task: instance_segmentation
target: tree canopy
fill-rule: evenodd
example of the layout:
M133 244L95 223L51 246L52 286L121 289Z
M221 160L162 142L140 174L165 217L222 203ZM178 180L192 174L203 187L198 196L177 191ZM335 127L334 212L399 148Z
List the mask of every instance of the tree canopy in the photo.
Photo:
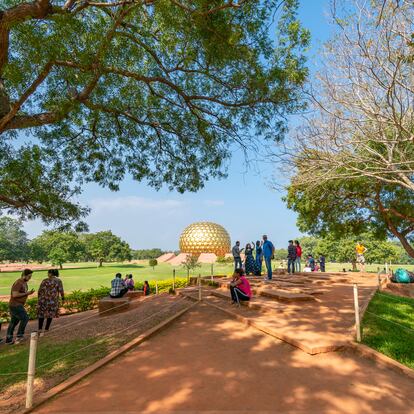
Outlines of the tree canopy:
M0 217L0 261L15 261L28 260L29 256L28 239L27 235L23 229L20 221L9 217Z
M66 223L80 219L88 212L72 200L85 182L92 181L116 190L125 173L158 189L164 184L181 192L199 190L209 178L225 176L227 162L234 144L246 150L256 142L274 141L282 137L286 128L286 116L302 107L301 88L307 74L303 52L309 41L308 31L303 30L296 16L298 0L194 0L105 0L100 2L77 0L35 0L31 2L3 0L0 18L0 170L5 172L0 180L0 208L19 212L22 217L41 217L45 222ZM31 140L13 140L26 134Z
M31 241L31 246L33 253L37 260L44 261L49 261L54 265L58 265L62 268L63 263L68 262L75 262L80 260L85 254L85 246L79 239L78 235L73 232L45 231L39 236Z
M112 261L117 260L122 261L127 260L131 260L131 250L127 242L124 241L119 237L115 235L110 231L103 231L95 233L83 235L82 239L85 245L87 256L98 262L100 267L104 261Z
M284 173L290 165L290 181L287 198L288 206L299 213L298 226L305 231L320 235L332 233L339 237L348 234L360 234L370 229L383 239L387 236L396 237L410 256L414 258L414 153L413 58L413 42L414 4L408 1L396 2L354 0L333 2L332 17L335 27L335 34L322 50L322 64L308 95L311 102L310 111L282 154Z

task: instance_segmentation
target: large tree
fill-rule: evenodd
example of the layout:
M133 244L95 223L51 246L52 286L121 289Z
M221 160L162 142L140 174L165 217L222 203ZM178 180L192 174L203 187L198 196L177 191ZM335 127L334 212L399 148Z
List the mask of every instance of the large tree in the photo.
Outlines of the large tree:
M19 211L22 216L40 217L47 221L65 222L82 217L87 212L72 202L72 196L83 182L92 181L116 190L125 173L158 189L164 184L179 191L197 191L209 178L225 176L226 161L237 144L245 150L257 141L280 139L285 130L286 115L301 108L300 88L307 76L302 53L308 42L308 33L302 29L296 17L297 0L122 0L118 1L52 0L35 0L31 2L4 0L0 14L0 166L12 176L0 179L0 207ZM36 144L12 138L28 135ZM23 171L21 180L13 180L13 173Z
M414 112L413 98L414 86L413 45L414 3L407 1L369 1L333 1L332 15L336 35L325 46L322 53L322 67L308 93L313 109L289 142L283 158L292 167L288 201L289 206L300 213L299 219L317 234L332 231L339 235L346 229L358 234L370 226L382 237L388 235L398 238L409 255L414 257L414 248L412 244L414 233Z
M89 257L98 262L100 267L104 261L117 261L131 260L131 250L127 242L124 241L119 237L115 235L110 231L102 231L91 234L85 234L82 238L86 247L86 252Z
M0 217L0 262L5 260L12 261L27 260L29 256L28 240L27 235L23 229L20 221L10 217Z
M53 264L58 265L62 268L63 263L72 261L74 262L78 261L84 255L85 251L84 243L80 240L78 235L74 232L48 231L44 231L41 235L32 240L31 245L33 255L33 259L42 261L47 260Z

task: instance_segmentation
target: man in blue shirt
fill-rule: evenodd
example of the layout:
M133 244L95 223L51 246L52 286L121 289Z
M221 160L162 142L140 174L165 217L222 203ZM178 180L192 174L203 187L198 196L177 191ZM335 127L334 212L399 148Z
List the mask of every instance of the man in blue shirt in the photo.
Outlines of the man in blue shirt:
M263 235L263 244L262 248L266 266L267 270L267 279L270 280L272 279L272 270L271 261L273 257L275 248L273 244L267 239L267 235Z

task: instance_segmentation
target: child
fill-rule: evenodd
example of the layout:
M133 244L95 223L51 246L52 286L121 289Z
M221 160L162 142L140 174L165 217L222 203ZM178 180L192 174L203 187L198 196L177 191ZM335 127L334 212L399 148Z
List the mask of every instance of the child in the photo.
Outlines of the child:
M150 287L148 281L144 281L143 289L144 295L145 296L150 295L151 291L150 293Z

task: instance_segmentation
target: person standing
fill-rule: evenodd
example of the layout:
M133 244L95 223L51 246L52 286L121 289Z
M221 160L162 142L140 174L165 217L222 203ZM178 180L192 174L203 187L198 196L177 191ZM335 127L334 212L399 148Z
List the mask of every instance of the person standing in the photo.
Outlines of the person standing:
M260 276L262 271L263 255L263 251L262 244L258 239L256 242L256 261L257 275Z
M28 291L28 282L31 278L33 273L32 269L24 269L19 279L15 281L12 286L9 304L10 315L11 317L6 336L6 344L20 343L23 339L26 326L29 320L29 317L24 307L25 304L28 297L34 293L34 289ZM15 327L19 324L16 341L13 340Z
M294 274L295 272L295 264L297 257L297 251L296 247L293 243L293 240L289 240L288 251L287 260L288 258L288 273L290 274Z
M249 242L246 246L245 251L245 274L248 275L251 273L254 275L256 274L256 263L253 256L253 251L252 247L250 243Z
M324 255L322 253L319 258L320 270L321 272L325 272L326 270L326 259Z
M111 286L110 297L113 298L120 298L124 296L126 292L127 293L128 289L125 285L125 283L122 279L122 277L121 273L117 273L115 277L111 282Z
M232 254L234 259L235 269L242 268L242 262L240 254L243 250L243 249L244 248L240 249L240 241L236 241L235 246L233 246L232 250Z
M355 249L356 251L356 260L359 266L361 272L364 272L365 270L365 259L364 255L367 250L367 248L359 242L358 241Z
M301 263L302 249L298 240L295 240L296 251L296 255L295 268L296 272L301 272Z
M263 235L263 245L262 247L263 251L263 255L265 262L267 270L267 279L270 280L272 279L272 270L271 261L273 257L275 248L272 242L268 240L268 239L267 235Z
M59 314L59 295L64 301L64 293L62 281L59 278L57 269L52 269L48 271L48 277L41 282L38 292L38 303L37 307L38 323L38 331L41 332L43 328L44 320L46 319L45 331L49 331L53 318L58 318Z

